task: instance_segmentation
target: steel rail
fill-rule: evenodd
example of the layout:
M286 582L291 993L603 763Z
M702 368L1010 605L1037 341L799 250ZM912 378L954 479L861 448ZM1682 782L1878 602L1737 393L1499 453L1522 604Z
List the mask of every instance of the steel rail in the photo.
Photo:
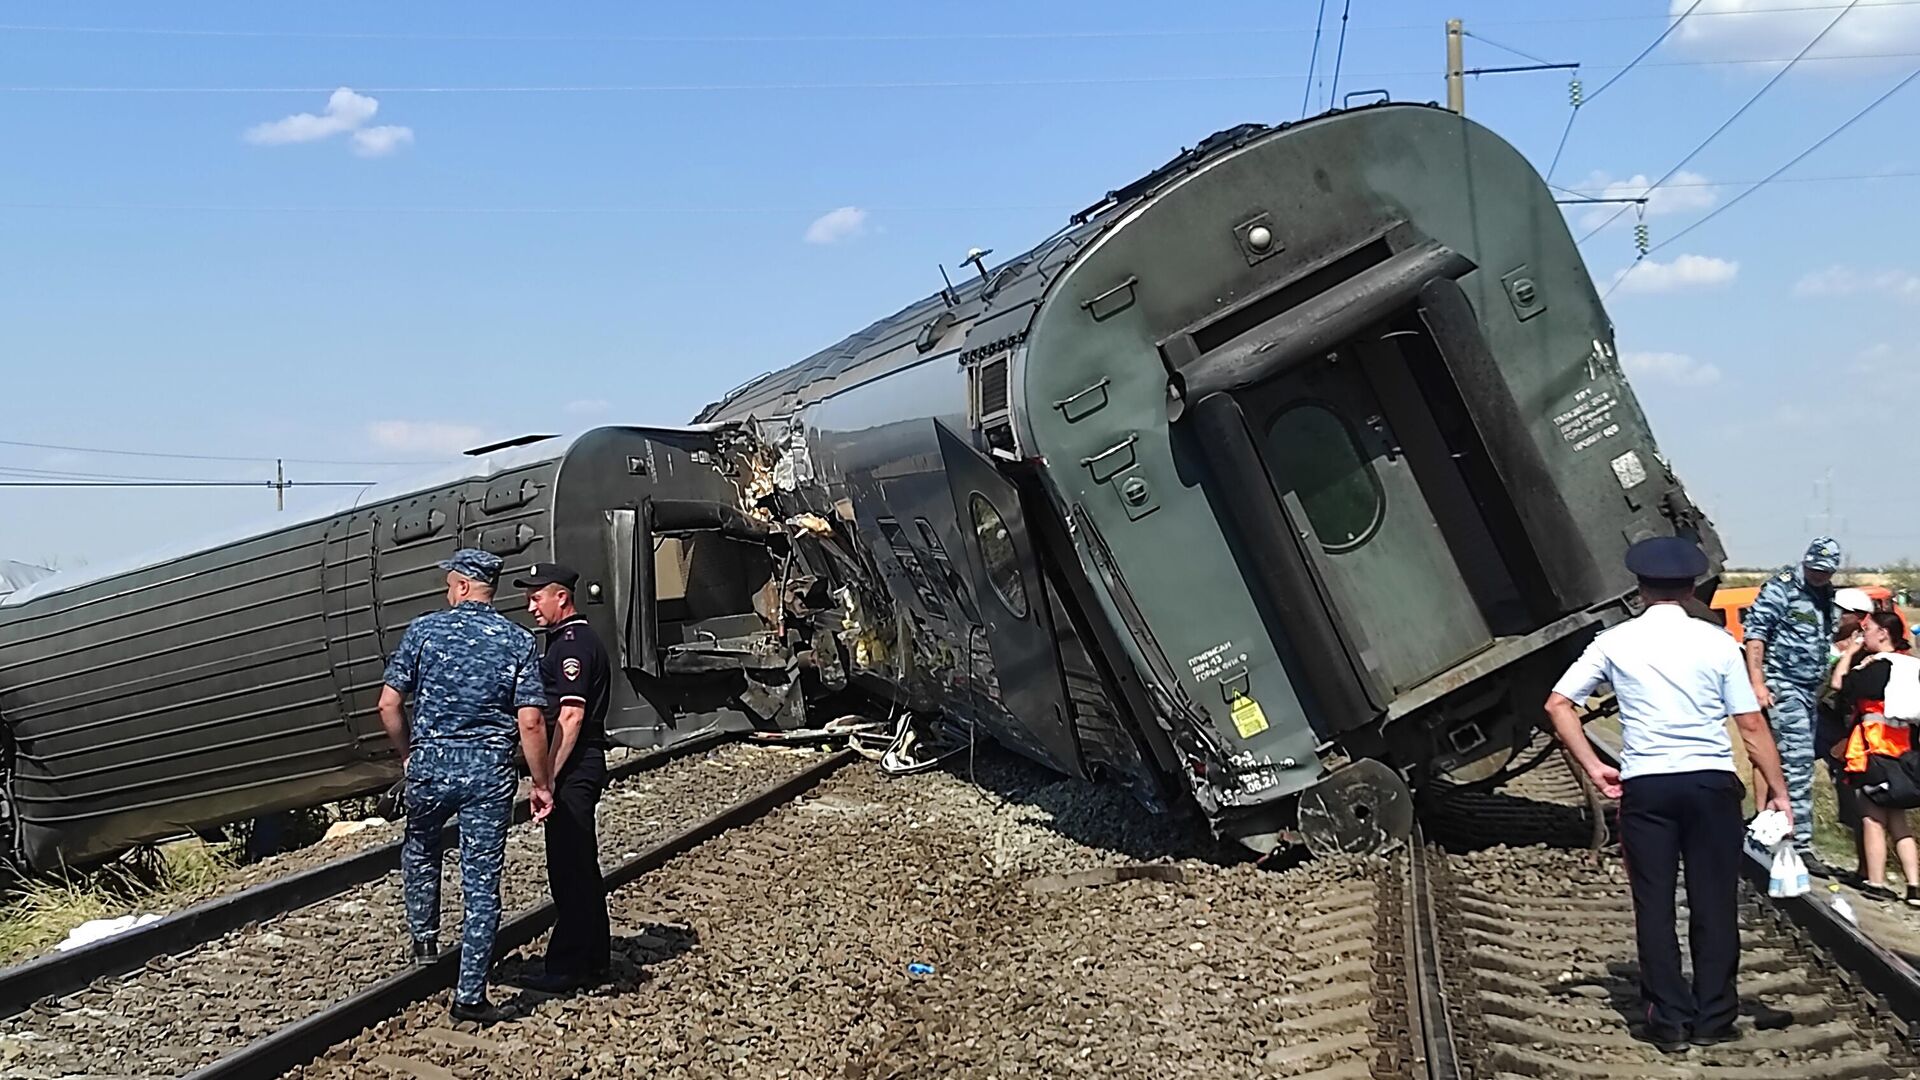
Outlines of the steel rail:
M1423 1080L1462 1080L1462 1057L1457 1050L1444 976L1438 915L1432 894L1432 868L1422 829L1416 824L1407 841L1406 882L1402 897L1402 917L1407 928L1406 952L1409 1035L1416 1053L1420 1054Z
M351 888L379 878L398 867L401 841L397 838L381 845L188 907L150 923L68 951L54 953L0 970L0 1020L18 1013L40 1000L69 994L100 979L132 971L158 956L188 951L233 930L335 896ZM701 734L658 752L639 755L607 770L609 783L651 771L675 760L719 747L733 736L718 731ZM524 798L516 803L513 820L518 825L530 816ZM457 837L457 824L448 824L442 839L451 846Z
M1877 942L1828 904L1820 901L1818 891L1790 898L1768 896L1771 865L1743 843L1742 871L1757 897L1803 933L1811 942L1829 954L1860 987L1884 1001L1911 1040L1920 1029L1920 972L1907 959ZM1617 765L1621 749L1611 738L1588 731L1588 737L1604 760Z
M455 984L460 950L456 947L429 964L405 970L187 1074L188 1080L271 1080L310 1062L336 1044L352 1038L401 1009ZM859 756L851 750L842 750L617 865L602 877L611 892L731 829L751 822L802 794ZM502 922L496 937L495 959L533 941L554 923L555 908L550 900Z

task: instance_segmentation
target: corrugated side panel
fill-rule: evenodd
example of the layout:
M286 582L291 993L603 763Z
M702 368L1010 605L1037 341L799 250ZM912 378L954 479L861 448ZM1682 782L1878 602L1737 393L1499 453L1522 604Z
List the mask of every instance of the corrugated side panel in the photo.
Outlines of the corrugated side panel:
M331 674L321 603L323 524L317 523L249 540L67 592L7 612L0 626L0 707L17 745L13 795L29 860L43 866L57 857L72 861L238 812L354 763L355 755Z

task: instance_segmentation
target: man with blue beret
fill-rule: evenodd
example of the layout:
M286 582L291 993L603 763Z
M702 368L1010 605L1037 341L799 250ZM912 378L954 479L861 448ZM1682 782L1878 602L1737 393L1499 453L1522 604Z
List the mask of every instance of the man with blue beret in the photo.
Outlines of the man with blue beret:
M1748 676L1757 701L1766 713L1780 751L1787 788L1794 812L1795 845L1812 876L1829 877L1832 871L1813 854L1812 786L1819 697L1828 676L1828 662L1835 624L1833 577L1841 562L1841 547L1832 537L1816 537L1798 566L1785 568L1765 581L1743 622Z
M1683 605L1710 564L1695 543L1675 536L1643 540L1628 548L1625 567L1637 577L1644 613L1598 635L1557 683L1544 706L1558 736L1602 793L1619 801L1620 837L1633 898L1646 1038L1666 1052L1731 1040L1738 1007L1735 982L1738 966L1737 892L1743 855L1742 782L1736 771L1726 721L1733 717L1754 767L1768 782L1767 808L1792 812L1774 742L1745 673L1739 646L1718 626L1689 616ZM1580 706L1603 680L1611 685L1619 707L1623 746L1617 768L1602 762L1584 733ZM1691 984L1683 978L1676 933L1675 886L1683 859L1690 918Z
M448 609L413 619L386 667L379 709L384 728L404 762L406 819L402 853L404 899L416 963L430 962L438 953L443 828L450 819L458 819L464 916L458 980L450 1012L456 1020L492 1023L507 1016L487 1001L486 986L500 916L502 867L516 784L513 760L516 730L532 775L531 807L534 820L543 820L552 807L550 767L543 710L546 702L533 635L502 616L491 603L503 563L491 553L468 547L445 560ZM401 710L407 694L414 697L411 726Z

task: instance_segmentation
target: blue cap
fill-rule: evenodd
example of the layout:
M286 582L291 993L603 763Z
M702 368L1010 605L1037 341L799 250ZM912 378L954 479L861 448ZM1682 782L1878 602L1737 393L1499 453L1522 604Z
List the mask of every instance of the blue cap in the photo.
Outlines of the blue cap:
M1678 537L1656 537L1639 541L1629 547L1625 555L1625 567L1638 578L1660 580L1695 580L1707 572L1709 565L1707 557L1695 543Z
M1807 569L1816 571L1833 572L1839 569L1842 555L1840 546L1836 540L1830 537L1823 536L1815 539L1810 545L1803 560L1803 566Z
M496 584L503 565L500 557L478 549L464 548L457 551L449 558L439 563L440 567L490 586Z

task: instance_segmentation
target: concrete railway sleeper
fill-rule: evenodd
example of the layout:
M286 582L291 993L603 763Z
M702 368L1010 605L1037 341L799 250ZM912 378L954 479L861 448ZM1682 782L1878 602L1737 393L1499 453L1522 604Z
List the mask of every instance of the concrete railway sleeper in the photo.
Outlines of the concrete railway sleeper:
M409 969L397 871L322 901L254 923L178 954L157 957L125 976L101 978L75 993L43 998L0 1024L0 1074L12 1080L44 1080L82 1076L146 1077L276 1075L305 1058L285 1056L290 1039L310 1050L357 1030L336 1025L368 1022L451 981L457 955L451 951L427 968ZM708 830L741 821L742 805L765 807L772 791L786 797L788 784L809 783L846 760L848 755L730 745L704 755L685 757L609 788L599 812L603 864L618 864L609 877L695 843ZM503 949L536 936L552 916L546 901L543 840L537 828L520 826L509 834L500 941ZM459 888L443 888L443 928L460 926ZM444 870L457 883L458 857L450 851Z
M370 830L347 837L344 843L313 846L263 861L215 887L200 901L167 913L160 919L93 943L0 969L0 1017L12 1016L41 999L69 994L99 979L131 971L159 957L182 953L236 929L331 897L388 874L398 866L400 843L397 828L377 833ZM610 764L607 777L612 785L683 758L714 750L730 737L721 732L690 738L665 750L640 754L622 751L626 756ZM524 792L515 804L514 822L523 823L528 815ZM449 824L445 834L449 847L457 841L457 824Z
M1414 1023L1426 1027L1427 1063L1427 1080L1627 1080L1631 1078L1738 1080L1920 1077L1903 996L1920 993L1912 984L1888 992L1893 973L1867 952L1823 948L1834 917L1822 904L1778 905L1749 880L1740 897L1742 1015L1733 1042L1665 1054L1641 1039L1633 910L1619 857L1587 851L1582 790L1551 762L1541 776L1521 778L1497 794L1460 797L1465 806L1439 806L1424 838L1437 843L1409 853L1409 881L1424 879L1430 924L1409 935L1431 939L1441 961L1428 969L1427 997L1413 1005ZM1515 834L1537 841L1530 846L1505 846ZM1681 900L1680 933L1684 955L1687 911Z

